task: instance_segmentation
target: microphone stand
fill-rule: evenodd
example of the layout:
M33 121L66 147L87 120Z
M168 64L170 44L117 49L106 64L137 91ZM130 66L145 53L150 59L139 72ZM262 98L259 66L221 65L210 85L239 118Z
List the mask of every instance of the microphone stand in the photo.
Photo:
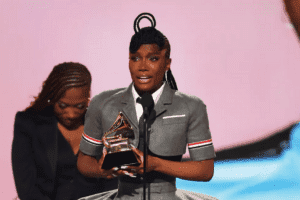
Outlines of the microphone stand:
M148 155L147 148L148 131L148 119L150 112L149 114L149 110L148 107L145 107L144 118L144 125L143 123L144 129L144 153L143 151L144 155L144 160L143 171L144 169L143 176L143 199L146 200L146 174L147 158L147 153Z
M143 171L144 169L143 176L143 194L144 200L146 200L146 175L147 159L148 151L147 153L148 145L147 147L148 133L148 123L150 115L150 113L152 110L152 106L154 106L154 102L152 97L150 93L145 93L142 95L141 102L141 103L143 107L143 116L144 114L143 121L143 125L144 131L143 129L144 135L144 149L143 147L144 153L144 160Z

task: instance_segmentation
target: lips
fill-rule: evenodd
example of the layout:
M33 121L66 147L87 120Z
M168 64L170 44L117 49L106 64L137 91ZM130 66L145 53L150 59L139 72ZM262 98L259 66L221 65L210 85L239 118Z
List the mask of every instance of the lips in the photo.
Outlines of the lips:
M140 76L142 77L137 77L138 81L141 83L148 83L150 81L151 77L147 76Z
M79 120L79 118L74 118L76 119L64 119L63 121L67 124L73 124L78 122Z

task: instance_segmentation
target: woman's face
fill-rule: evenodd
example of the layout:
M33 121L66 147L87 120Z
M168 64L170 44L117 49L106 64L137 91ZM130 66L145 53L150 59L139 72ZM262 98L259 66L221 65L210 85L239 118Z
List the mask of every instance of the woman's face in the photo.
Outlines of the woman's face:
M140 47L136 53L129 53L130 58L129 65L131 76L133 82L136 90L140 95L146 92L150 92L151 94L157 90L162 84L163 79L165 72L170 69L171 59L165 58L166 49L159 51L159 47L155 44L145 44Z
M83 120L82 120L89 102L89 98L90 88L87 86L83 87L76 87L68 89L62 97L62 98L58 100L59 101L54 104L54 112L60 124L61 124L66 128L70 130L72 130L76 129L81 125L83 124Z

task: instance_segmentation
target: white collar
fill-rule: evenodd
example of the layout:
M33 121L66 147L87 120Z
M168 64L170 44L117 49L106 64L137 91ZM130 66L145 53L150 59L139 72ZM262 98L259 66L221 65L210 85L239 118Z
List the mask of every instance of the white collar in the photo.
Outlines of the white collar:
M154 104L156 104L158 101L163 91L163 89L165 85L165 80L161 87L152 94L152 96L154 100ZM134 84L132 86L132 92L134 100L136 103L136 99L139 97L140 97L138 93L137 93L135 89Z

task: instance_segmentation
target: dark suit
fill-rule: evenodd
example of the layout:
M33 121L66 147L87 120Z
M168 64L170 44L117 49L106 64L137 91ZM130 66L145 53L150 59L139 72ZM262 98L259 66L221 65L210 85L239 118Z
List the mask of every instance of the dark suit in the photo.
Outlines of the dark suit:
M14 137L12 147L12 164L15 183L19 198L23 200L31 199L32 200L49 200L55 198L55 179L58 155L58 149L57 138L58 134L57 121L55 117L46 117L38 115L33 115L26 112L18 112L16 115L14 127Z

